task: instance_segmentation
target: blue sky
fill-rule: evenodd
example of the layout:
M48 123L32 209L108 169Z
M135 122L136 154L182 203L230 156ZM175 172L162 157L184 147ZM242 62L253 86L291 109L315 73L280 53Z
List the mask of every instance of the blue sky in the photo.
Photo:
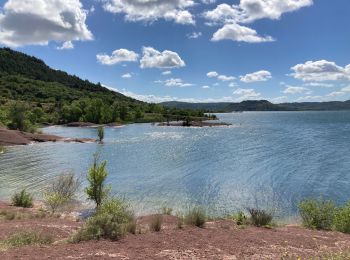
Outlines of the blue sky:
M41 58L50 66L95 82L100 82L125 94L147 101L156 102L174 100L200 102L229 101L233 102L250 99L267 99L276 103L285 102L343 100L350 100L350 0L242 0L238 1L192 0L36 0L9 0L0 2L0 44Z

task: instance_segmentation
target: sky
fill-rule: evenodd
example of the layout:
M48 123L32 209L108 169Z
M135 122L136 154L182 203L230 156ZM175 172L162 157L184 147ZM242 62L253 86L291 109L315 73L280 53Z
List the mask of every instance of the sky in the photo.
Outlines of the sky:
M292 102L343 100L350 100L350 0L186 0L0 0L0 44L42 59L52 68L58 69L116 90L126 95L148 102L160 102L173 100L192 102L235 102L265 99L275 103Z

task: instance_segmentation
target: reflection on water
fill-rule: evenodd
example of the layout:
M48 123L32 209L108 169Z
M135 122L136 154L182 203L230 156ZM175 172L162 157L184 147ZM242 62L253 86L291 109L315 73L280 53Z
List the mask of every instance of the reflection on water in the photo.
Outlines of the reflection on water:
M108 180L113 186L113 193L125 196L131 200L137 212L141 214L157 210L165 204L177 210L185 208L190 205L201 205L214 214L229 213L238 209L259 205L263 207L276 208L281 216L292 215L296 210L296 204L301 198L322 195L343 204L350 196L350 112L270 112L223 114L218 116L224 121L232 123L233 127L201 128L159 127L148 124L140 124L117 128L107 128L105 132L105 144L48 143L9 148L7 153L0 155L0 198L8 198L15 190L24 187L40 196L40 192L55 175L69 171L79 174L85 174L95 152L99 150L102 159L107 160L110 174ZM96 129L49 127L44 132L70 137L97 137ZM81 200L85 199L81 193Z

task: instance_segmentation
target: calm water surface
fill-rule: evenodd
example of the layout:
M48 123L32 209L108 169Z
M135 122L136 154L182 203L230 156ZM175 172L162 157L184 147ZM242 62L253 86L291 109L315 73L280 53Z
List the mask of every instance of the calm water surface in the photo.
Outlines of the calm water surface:
M344 204L350 197L350 111L344 112L260 112L225 114L218 115L223 121L232 123L233 127L201 128L159 127L148 124L139 124L118 128L106 128L104 144L51 143L35 144L28 146L9 148L7 152L0 156L0 199L7 199L15 190L24 187L40 196L42 189L58 174L69 171L78 174L85 174L92 160L93 154L99 151L102 159L107 160L109 173L108 182L112 184L114 193L127 197L132 203L139 215L155 211L164 205L170 206L176 210L183 209L192 205L201 205L213 214L223 214L254 206L273 208L277 209L276 214L282 217L291 216L296 213L296 205L301 198L323 196ZM48 127L43 132L69 137L96 137L97 129L54 127ZM82 193L81 200L86 201Z

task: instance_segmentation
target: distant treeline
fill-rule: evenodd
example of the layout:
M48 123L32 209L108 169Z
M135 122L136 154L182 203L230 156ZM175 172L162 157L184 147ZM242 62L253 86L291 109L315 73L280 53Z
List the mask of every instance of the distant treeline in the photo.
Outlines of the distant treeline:
M200 103L172 102L165 102L161 104L168 108L189 109L196 109L206 111L204 112L220 113L240 111L314 111L337 110L350 110L350 100L343 102L339 101L323 102L313 102L291 103L274 104L266 100L254 100L250 101L245 101L238 103L223 102L215 103Z

